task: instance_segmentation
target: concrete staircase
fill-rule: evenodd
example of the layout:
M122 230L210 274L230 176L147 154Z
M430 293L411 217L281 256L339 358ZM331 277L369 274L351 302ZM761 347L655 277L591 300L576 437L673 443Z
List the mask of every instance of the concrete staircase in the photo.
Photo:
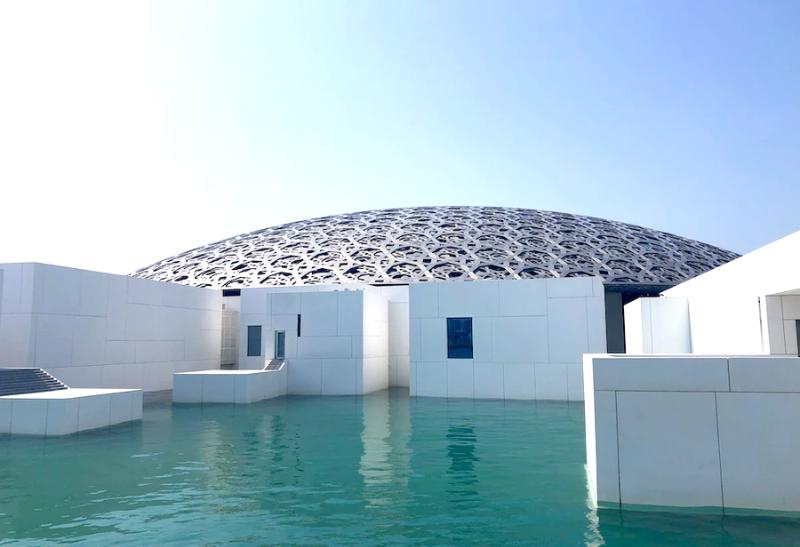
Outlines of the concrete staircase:
M45 392L67 389L68 387L45 371L39 368L0 368L0 396Z

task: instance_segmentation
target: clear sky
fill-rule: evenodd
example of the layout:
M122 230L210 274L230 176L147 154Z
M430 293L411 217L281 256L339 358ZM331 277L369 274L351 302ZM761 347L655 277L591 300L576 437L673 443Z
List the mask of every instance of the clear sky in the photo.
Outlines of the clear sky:
M497 205L559 210L640 224L745 252L800 228L800 2L673 1L579 2L425 1L147 2L26 2L0 2L0 261L32 260L124 273L189 248L267 226L317 216L375 208L423 205Z

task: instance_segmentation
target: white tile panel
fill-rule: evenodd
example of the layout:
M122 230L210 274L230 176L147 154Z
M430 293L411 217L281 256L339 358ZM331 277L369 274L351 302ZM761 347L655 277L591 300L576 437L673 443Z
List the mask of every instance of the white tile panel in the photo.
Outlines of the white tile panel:
M179 403L201 403L203 400L203 376L199 375L192 375L176 374L173 379L173 401Z
M359 291L341 291L336 293L338 300L337 334L341 336L346 335L362 335L364 328L364 302L363 293Z
M568 392L567 365L558 363L538 363L534 365L535 389L535 398L538 400L569 400Z
M322 362L322 382L321 393L324 395L355 395L361 392L358 385L358 369L361 365L362 361L354 359L327 359Z
M444 361L447 356L447 347L446 320L443 318L424 318L420 320L420 360L429 362L434 361Z
M411 319L420 318L431 318L439 316L438 305L438 291L439 283L430 282L428 283L417 283L409 285L409 316Z
M110 397L106 396L89 396L87 397L81 397L78 399L78 429L80 431L108 426L110 423Z
M722 506L720 466L717 437L715 393L617 392L617 399L621 503L626 504L685 506Z
M739 358L731 357L728 362L730 377L730 391L771 392L800 392L800 357L756 357L752 358L744 357Z
M352 349L350 337L344 336L306 336L304 335L297 339L297 357L303 359L310 358L333 359L350 358Z
M80 311L81 276L81 271L76 269L36 264L34 283L36 287L33 311L48 314L64 314L77 315Z
M104 363L106 354L106 322L105 317L80 316L74 318L74 330L71 357L71 364L80 366L83 365L95 365Z
M477 359L474 363L474 398L504 399L503 369L503 365L490 362L478 362Z
M500 317L493 320L493 358L494 362L513 363L540 363L549 361L548 350L548 343L547 320L542 317Z
M784 320L796 320L800 319L800 295L787 295L781 297L782 305L782 314Z
M260 288L243 288L240 294L240 313L243 315L249 314L262 315L266 315L271 313L270 301L269 294L266 289Z
M338 309L338 300L336 292L316 292L314 293L301 293L302 332L302 336L337 336Z
M462 281L438 283L439 305L438 313L442 317L490 317L498 315L498 282L493 280L480 280L466 282Z
M582 354L588 351L587 313L585 298L549 298L548 303L548 324L549 360L553 362L572 362L579 363L582 359ZM567 281L580 278L557 279L554 281Z
M800 476L797 472L796 456L800 451L800 393L718 393L719 439L725 507L752 508L781 511L796 511L800 505Z
M438 362L419 362L417 365L417 394L421 396L447 397L447 366L443 360Z
M547 312L547 284L545 279L531 279L529 280L509 280L498 283L498 292L499 302L498 315L503 316L545 316Z
M72 361L71 357L75 316L71 315L53 315L41 314L36 317L35 344L35 362L37 366L68 366Z
M584 391L583 368L582 364L573 363L569 363L564 365L566 367L567 375L567 381L568 399L571 401L584 401Z
M0 434L9 433L11 432L12 408L13 401L5 399L0 399Z
M322 392L322 359L293 359L287 362L288 386L288 394L309 395L320 395Z
M5 314L0 319L0 366L28 366L34 364L34 325L34 316L30 314Z
M593 404L587 400L586 413L587 439L587 464L590 474L590 478L594 477L594 487L598 501L609 503L620 503L618 464L618 442L616 396L615 392L603 391L598 391L593 393Z
M31 399L14 399L12 406L11 434L37 435L46 435L47 413L47 401Z
M109 275L91 271L80 271L81 282L79 314L85 316L105 316L108 297L108 289Z
M279 292L275 292L271 294L271 313L274 315L295 315L301 313L301 293Z
M494 323L497 318L479 317L473 319L473 356L474 360L484 362L490 362L494 360L493 351L493 335Z
M143 304L155 306L162 306L164 302L163 294L166 283L154 281L133 277L128 280L128 302L134 304Z
M448 398L474 398L475 393L474 384L474 369L473 360L467 359L448 359L446 363L447 369L447 394Z
M617 358L595 358L594 363L594 386L596 390L641 390L664 391L729 391L729 386L727 357L668 357L664 356L650 357L629 357ZM642 373L643 368L647 370L646 374Z
M535 396L535 386L534 365L525 363L507 363L500 365L503 369L504 399L533 399Z
M203 378L202 387L202 401L205 403L229 403L235 400L235 376L225 376L221 375L210 378Z
M588 277L574 277L572 278L552 278L546 279L548 298L563 298L586 297L594 296L594 278Z

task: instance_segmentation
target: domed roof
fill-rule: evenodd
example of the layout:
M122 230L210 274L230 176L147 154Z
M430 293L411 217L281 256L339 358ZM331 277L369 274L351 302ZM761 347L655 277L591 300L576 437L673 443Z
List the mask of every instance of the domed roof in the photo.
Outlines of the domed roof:
M639 226L585 216L528 209L488 207L421 207L367 211L324 217L275 226L212 243L163 260L134 272L134 276L202 287L235 288L258 286L324 284L360 281L375 284L392 284L434 280L505 278L514 279L601 275L607 284L638 286L671 286L730 261L739 255L707 244Z

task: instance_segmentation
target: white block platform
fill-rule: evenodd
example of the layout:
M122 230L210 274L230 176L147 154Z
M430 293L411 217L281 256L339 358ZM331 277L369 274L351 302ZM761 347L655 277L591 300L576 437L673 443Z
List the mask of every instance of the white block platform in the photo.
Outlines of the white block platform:
M287 371L285 363L279 370L212 370L176 373L173 380L173 403L227 403L244 404L253 403L287 394Z
M658 356L585 355L584 360L587 465L591 496L599 506L660 506L791 512L800 512L800 476L797 472L797 456L800 452L800 360L796 357L749 356L743 357L682 355Z
M56 391L3 396L0 399L0 433L5 433L44 436L60 436L141 419L143 402L142 389L104 389L70 388Z

